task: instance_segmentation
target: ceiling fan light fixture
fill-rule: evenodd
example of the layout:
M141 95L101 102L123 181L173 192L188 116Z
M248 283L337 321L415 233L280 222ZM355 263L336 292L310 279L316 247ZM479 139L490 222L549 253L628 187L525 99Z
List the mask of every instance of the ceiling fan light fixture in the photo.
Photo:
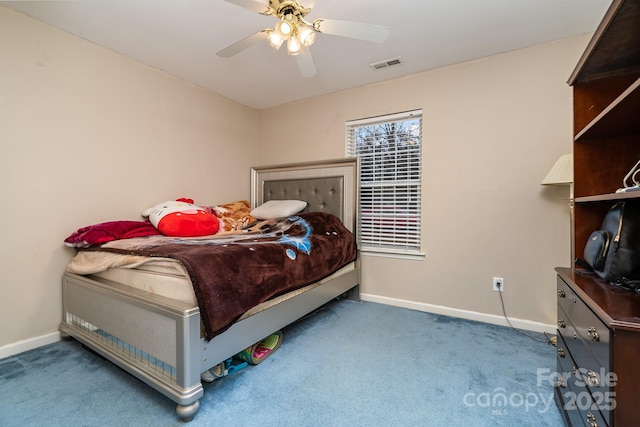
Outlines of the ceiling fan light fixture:
M294 56L300 54L302 50L302 44L299 38L294 34L295 35L290 36L287 43L287 53L290 55Z
M316 75L317 69L309 48L314 43L318 32L370 42L383 43L389 38L389 28L365 23L318 18L308 22L305 18L311 11L312 7L306 8L297 3L303 0L224 0L239 6L278 19L273 29L269 28L261 30L230 45L216 53L219 57L227 58L237 54L257 43L266 39L271 46L277 50L287 41L287 54L296 56L296 61L303 77L310 77ZM389 61L381 66L397 65ZM379 64L372 64L377 70Z
M268 33L268 37L267 39L269 43L275 50L279 50L279 49L282 45L284 41L284 38L275 30L270 30Z
M284 19L282 19L276 24L275 29L276 33L277 32L285 39L289 37L293 31L293 27L291 23Z
M316 34L314 30L313 30L307 25L301 23L296 27L296 32L302 44L307 47L311 46L315 41Z

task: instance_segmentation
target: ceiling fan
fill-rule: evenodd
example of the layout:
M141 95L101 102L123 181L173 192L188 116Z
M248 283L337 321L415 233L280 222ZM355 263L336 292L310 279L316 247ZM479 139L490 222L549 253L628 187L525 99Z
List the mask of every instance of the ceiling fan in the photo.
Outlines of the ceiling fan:
M264 15L273 16L279 19L274 28L263 29L236 42L216 53L220 57L231 57L258 43L263 40L267 40L272 47L277 50L286 42L288 54L296 57L298 66L303 77L310 77L316 74L316 65L308 48L314 43L317 33L323 33L380 43L384 42L389 36L388 28L376 25L356 22L318 18L310 22L306 21L305 17L311 10L300 5L297 0L268 0L268 4L257 0L224 0L230 3L237 5Z

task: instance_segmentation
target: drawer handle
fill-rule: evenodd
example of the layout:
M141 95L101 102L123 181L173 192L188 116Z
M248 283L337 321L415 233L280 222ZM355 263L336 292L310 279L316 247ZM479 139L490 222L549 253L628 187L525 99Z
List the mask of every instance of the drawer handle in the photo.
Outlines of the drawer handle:
M562 288L558 290L558 297L560 298L564 298L566 297L566 293L564 289Z
M589 427L598 427L598 425L596 421L596 417L592 413L588 412L586 418Z
M563 358L565 358L565 353L563 348L559 348L557 349L558 357Z
M566 328L566 323L564 319L560 319L559 318L558 323L559 328Z
M588 335L592 341L597 342L599 342L599 335L595 327L589 327L587 330Z
M587 372L587 379L590 384L594 386L599 386L599 380L598 376L595 371L589 370Z
M577 299L576 296L573 296L573 302L576 303L577 303Z
M577 339L578 337L576 332L574 330L573 335L573 339Z

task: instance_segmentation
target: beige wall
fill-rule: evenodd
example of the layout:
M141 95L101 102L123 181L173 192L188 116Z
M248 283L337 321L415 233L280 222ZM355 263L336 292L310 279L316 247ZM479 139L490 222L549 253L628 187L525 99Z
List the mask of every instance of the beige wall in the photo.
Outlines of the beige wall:
M568 188L544 188L539 183L559 156L571 150L572 133L571 90L566 81L589 38L577 37L338 93L259 112L260 158L272 163L344 156L344 121L415 109L423 108L423 249L427 254L423 261L363 256L362 291L367 299L503 324L499 295L492 290L492 276L505 278L504 300L507 312L521 326L542 331L555 323L555 280L553 267L570 263L568 204L561 198L568 197Z
M211 93L72 36L0 7L0 157L1 199L5 203L0 224L0 268L2 272L0 306L0 346L45 336L54 336L61 318L61 275L74 250L62 246L63 239L80 226L118 219L139 219L142 210L162 201L187 196L202 204L219 203L249 197L249 168L256 163L252 148L256 138L257 111Z
M424 110L423 246L427 257L421 261L363 256L363 294L371 300L497 322L501 315L499 296L491 290L491 276L505 277L504 299L509 315L526 326L552 325L555 317L553 266L569 264L567 189L541 187L539 182L560 154L571 151L571 92L565 81L589 38L569 39L258 112L0 7L0 126L2 197L6 204L0 224L2 281L0 308L0 351L24 340L39 343L55 337L61 314L60 276L74 251L62 245L62 240L79 226L117 219L139 219L140 211L158 202L186 195L205 205L249 196L249 166L343 157L344 153L344 121L419 108Z

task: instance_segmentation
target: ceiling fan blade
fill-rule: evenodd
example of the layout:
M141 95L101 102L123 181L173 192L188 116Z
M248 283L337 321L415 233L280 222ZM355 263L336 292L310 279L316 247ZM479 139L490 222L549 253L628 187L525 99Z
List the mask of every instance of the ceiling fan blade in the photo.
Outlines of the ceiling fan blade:
M256 0L225 0L225 1L255 12L265 15L270 15L275 14L273 10L268 4L268 2L263 2Z
M302 77L307 78L316 75L317 71L315 63L313 57L308 49L304 49L300 54L296 56L296 60Z
M389 29L382 26L364 23L319 18L313 21L313 28L318 32L368 41L380 43L386 41L389 36Z
M265 30L261 30L236 42L217 52L216 55L220 57L227 58L233 56L258 43L263 40L266 40L268 37L268 32Z

